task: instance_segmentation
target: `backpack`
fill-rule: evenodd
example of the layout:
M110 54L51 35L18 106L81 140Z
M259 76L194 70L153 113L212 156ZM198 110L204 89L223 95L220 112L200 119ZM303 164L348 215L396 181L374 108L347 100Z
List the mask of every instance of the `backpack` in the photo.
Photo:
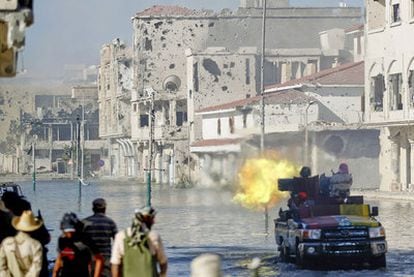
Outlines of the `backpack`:
M125 230L124 248L123 267L123 277L159 277L156 264L156 260L150 251L148 241L149 239L147 234L143 235L143 239L136 245L130 247L129 243L132 238L128 236Z

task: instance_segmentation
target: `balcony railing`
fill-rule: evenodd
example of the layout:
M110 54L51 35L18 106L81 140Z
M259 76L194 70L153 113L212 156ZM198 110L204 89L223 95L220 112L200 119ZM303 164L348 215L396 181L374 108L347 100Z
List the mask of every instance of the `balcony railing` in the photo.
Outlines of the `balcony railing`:
M154 140L182 140L187 139L188 135L188 127L186 126L170 126L167 125L163 126L158 126L154 127ZM132 135L133 139L140 140L149 140L150 136L150 128L148 127L140 127L142 128L138 128L137 132L133 134Z

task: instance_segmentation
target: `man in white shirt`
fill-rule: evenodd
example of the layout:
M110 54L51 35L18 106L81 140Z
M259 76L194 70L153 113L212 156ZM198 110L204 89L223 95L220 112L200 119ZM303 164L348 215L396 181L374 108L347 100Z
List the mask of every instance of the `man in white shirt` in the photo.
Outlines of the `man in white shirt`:
M121 271L121 267L125 253L125 240L128 236L128 243L131 244L139 243L145 236L148 238L148 247L157 264L159 265L159 274L161 277L165 277L167 273L168 262L160 235L154 231L150 230L153 224L156 212L152 207L146 207L135 211L132 226L126 229L121 231L116 234L112 249L111 261L112 269L112 277L118 277L122 276ZM123 271L123 277L128 277L128 272ZM137 276L138 272L135 272L135 276Z

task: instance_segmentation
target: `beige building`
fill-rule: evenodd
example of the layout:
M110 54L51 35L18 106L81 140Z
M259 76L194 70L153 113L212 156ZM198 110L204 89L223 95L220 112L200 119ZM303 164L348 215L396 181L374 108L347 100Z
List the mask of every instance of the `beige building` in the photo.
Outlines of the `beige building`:
M137 162L138 176L143 176L147 167L150 123L151 98L154 94L155 166L160 171L154 174L159 181L177 181L188 169L189 154L187 138L190 134L192 140L200 136L201 130L200 119L195 118L194 111L201 108L257 94L260 80L259 67L261 40L262 2L242 0L237 11L224 10L218 14L205 10L198 11L175 6L154 6L139 13L133 18L134 34L133 44L134 54L134 90L131 97L132 112L131 123L131 136L134 151L137 150ZM267 27L267 45L269 56L265 65L269 74L264 77L268 84L297 78L330 67L347 59L340 46L332 49L328 39L327 51L320 49L320 32L327 29L348 27L359 23L361 19L361 12L359 8L298 8L289 6L289 1L272 0L268 2Z
M356 62L343 65L284 83L267 87L264 100L265 106L265 150L275 150L282 156L298 164L308 164L316 175L324 172L329 175L331 169L336 170L340 162L347 162L354 177L354 188L376 188L378 182L379 130L363 129L361 108L364 89L364 62ZM191 152L199 157L196 175L201 184L214 186L232 183L238 172L238 168L245 158L256 157L259 153L260 115L260 95L202 109L196 112L202 119L202 139L191 144ZM308 144L305 143L305 131L309 134Z
M136 176L137 172L136 161L136 153L130 141L131 121L131 111L132 71L132 51L121 40L115 39L111 43L103 45L100 54L101 59L98 71L98 80L99 128L99 137L107 141L109 156L109 162L107 175L114 176Z
M408 0L366 0L367 12L366 24L365 91L365 119L368 125L381 127L380 141L381 145L380 165L381 183L380 190L389 191L412 190L414 182L414 127L412 126L414 118L414 50L412 46L412 39L414 35L414 1Z

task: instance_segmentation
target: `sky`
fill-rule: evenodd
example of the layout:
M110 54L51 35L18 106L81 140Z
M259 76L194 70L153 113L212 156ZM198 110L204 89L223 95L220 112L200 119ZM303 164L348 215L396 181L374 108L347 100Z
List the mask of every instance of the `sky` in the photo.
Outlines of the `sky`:
M20 68L23 61L27 76L34 77L58 77L62 75L64 64L85 64L90 65L99 63L99 51L102 45L111 41L115 38L119 38L130 44L132 37L132 27L131 18L135 13L154 5L178 5L196 9L201 8L216 10L224 8L237 9L240 0L160 0L154 1L142 0L40 0L34 0L34 7L35 23L26 32L26 45L23 56L19 63ZM340 0L290 0L291 6L338 6ZM363 0L341 0L351 6L363 6Z

